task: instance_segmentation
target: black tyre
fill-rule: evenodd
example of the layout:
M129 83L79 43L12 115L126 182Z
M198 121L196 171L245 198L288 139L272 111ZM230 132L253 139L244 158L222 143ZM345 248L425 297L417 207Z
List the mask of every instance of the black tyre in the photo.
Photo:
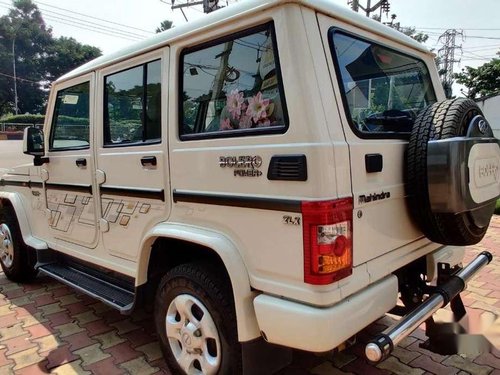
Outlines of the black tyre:
M155 321L161 347L168 365L173 374L240 374L242 369L241 346L238 341L237 336L236 318L232 294L230 287L206 265L192 263L178 266L171 270L163 277L157 292L155 304Z
M0 264L5 275L11 280L17 282L27 282L33 280L37 274L34 266L36 262L34 251L26 246L23 241L15 212L11 206L0 206Z
M468 99L458 98L460 99L447 100L433 104L420 112L416 119L411 135L408 148L406 169L407 181L407 191L409 206L414 218L424 234L434 242L450 245L471 245L479 242L485 234L495 207L494 203L475 211L468 211L456 214L450 213L434 213L431 209L427 168L428 142L432 140L438 140L478 133L473 129L469 129L474 118L482 113L474 101Z

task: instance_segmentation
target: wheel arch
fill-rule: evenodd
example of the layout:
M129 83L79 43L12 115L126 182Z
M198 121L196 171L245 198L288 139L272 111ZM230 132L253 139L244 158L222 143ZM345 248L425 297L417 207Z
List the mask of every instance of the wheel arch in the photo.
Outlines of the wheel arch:
M46 243L33 237L31 227L23 205L21 197L18 193L10 192L0 192L0 208L4 206L11 206L15 212L16 216L23 239L24 243L28 246L34 249L38 250L47 249L48 247Z
M158 225L148 232L141 245L142 250L138 261L136 282L137 286L143 285L148 282L151 269L166 266L163 270L165 272L179 264L205 259L218 264L226 274L232 290L236 312L239 341L248 341L260 337L260 332L256 318L253 303L256 293L251 290L250 282L247 270L243 260L235 245L226 237L218 233L202 228L180 224L171 224L166 223ZM182 246L182 251L171 253Z

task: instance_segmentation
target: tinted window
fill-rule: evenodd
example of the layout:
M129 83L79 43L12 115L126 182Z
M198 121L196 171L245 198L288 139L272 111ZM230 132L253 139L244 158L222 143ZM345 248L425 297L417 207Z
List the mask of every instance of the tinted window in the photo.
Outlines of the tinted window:
M136 67L105 77L105 112L104 117L105 145L113 145L137 143L161 139L161 65L159 60Z
M338 32L332 32L334 52L341 78L341 87L347 103L352 124L356 131L366 134L409 133L419 110L437 101L436 100L428 70L423 62L415 58L399 53L375 43L360 39Z
M266 130L284 129L286 124L283 95L281 87L279 68L273 28L269 25L229 38L207 47L183 54L182 91L181 125L180 130L181 135L196 134L217 135L233 133L244 134Z
M52 121L52 131L50 141L50 150L64 149L89 148L89 81L81 84L64 89L58 92L55 106L55 110Z

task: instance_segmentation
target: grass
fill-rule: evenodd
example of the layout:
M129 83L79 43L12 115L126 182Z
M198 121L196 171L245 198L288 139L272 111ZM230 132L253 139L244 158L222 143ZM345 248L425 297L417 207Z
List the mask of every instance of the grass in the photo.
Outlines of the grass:
M498 215L500 215L500 199L498 200L497 200L495 209L494 213Z

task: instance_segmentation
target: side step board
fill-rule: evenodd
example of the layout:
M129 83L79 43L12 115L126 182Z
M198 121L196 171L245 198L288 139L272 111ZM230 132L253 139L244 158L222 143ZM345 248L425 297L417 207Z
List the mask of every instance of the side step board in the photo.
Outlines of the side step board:
M74 288L99 300L117 309L123 314L128 313L133 307L134 303L135 293L100 279L83 271L62 263L50 263L39 266L39 271L57 280Z

